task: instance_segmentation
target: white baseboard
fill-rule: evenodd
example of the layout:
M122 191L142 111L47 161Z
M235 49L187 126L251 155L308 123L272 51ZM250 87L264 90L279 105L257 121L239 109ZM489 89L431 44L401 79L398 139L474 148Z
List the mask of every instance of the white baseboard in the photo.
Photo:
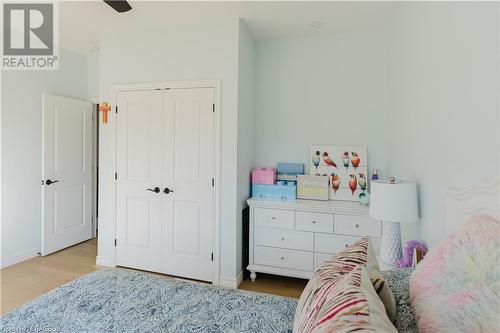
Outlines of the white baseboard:
M240 287L239 286L243 281L243 271L240 271L240 272L237 277L236 282L237 285L236 288Z
M233 289L237 289L240 284L242 283L243 279L243 272L241 271L236 278L237 279L221 277L219 279L219 286L221 287Z
M31 250L12 257L0 260L0 268L5 268L12 265L22 262L37 256L39 251L38 249L33 249Z
M96 265L110 267L114 267L117 266L113 263L112 258L108 257L97 256L96 259Z

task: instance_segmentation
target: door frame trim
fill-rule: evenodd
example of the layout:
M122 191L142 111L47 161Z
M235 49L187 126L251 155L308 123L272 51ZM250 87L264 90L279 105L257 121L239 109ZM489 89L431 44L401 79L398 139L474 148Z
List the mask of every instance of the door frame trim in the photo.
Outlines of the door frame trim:
M214 119L214 176L215 180L214 193L214 212L212 230L212 243L213 251L212 274L212 284L216 286L220 285L220 253L219 249L220 233L220 190L221 168L221 151L220 147L221 129L221 84L220 80L187 80L185 81L166 81L154 82L113 84L111 88L111 105L117 106L118 92L144 90L169 89L181 89L210 88L214 88L214 102L215 106ZM114 205L112 212L112 222L110 226L112 230L106 230L116 238L116 211L117 207L116 196L116 183L113 179L112 192L112 201ZM109 266L116 266L116 247L113 246L113 250L110 253L112 258L103 258L97 257L97 263ZM116 172L117 164L117 126L113 126L113 140L112 144L113 162L113 167ZM114 111L111 116L116 117Z
M98 176L98 156L99 124L99 112L97 103L92 102L92 239L97 237L97 210Z

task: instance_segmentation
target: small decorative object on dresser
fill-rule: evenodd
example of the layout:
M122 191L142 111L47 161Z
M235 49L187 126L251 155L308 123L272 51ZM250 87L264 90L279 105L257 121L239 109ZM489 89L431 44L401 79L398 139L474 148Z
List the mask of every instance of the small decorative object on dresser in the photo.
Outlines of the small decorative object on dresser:
M257 272L309 279L315 269L325 260L340 252L353 243L364 237L369 237L376 252L380 250L381 221L368 216L368 208L356 202L299 200L289 201L263 199L253 197L247 201L250 207L250 219L249 264L247 268L251 273L251 279L255 280Z
M416 182L397 181L392 176L389 181L372 181L371 188L371 193L370 216L383 221L380 259L382 263L393 267L402 256L402 251L400 229L399 223L413 223L419 220L416 187Z
M252 170L252 196L257 197L273 199L292 200L296 199L296 181L276 181L277 175L276 169L268 167L269 168L256 168Z
M368 206L370 201L370 196L369 192L365 191L367 192L361 192L359 195L359 200L360 204Z
M275 185L257 184L252 184L252 196L257 197L271 199L292 200L296 200L296 186L295 182L291 181L278 181Z
M304 173L304 164L302 163L280 163L282 162L278 163L277 172L277 179L280 180L292 181L296 181L297 177L297 175L303 175Z
M252 183L255 184L259 184L274 185L276 182L277 173L275 168L267 167L259 167L252 170Z
M319 176L301 175L297 175L297 198L301 199L320 200L328 200L329 196L329 176Z

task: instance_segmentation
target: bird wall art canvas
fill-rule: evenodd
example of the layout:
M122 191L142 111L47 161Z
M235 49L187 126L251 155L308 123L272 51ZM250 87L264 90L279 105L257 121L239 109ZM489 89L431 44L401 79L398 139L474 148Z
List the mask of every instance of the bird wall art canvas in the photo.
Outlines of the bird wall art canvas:
M359 201L359 194L368 190L368 181L367 148L366 146L352 145L318 145L311 145L310 160L310 175L326 175L330 177L329 192L329 200Z

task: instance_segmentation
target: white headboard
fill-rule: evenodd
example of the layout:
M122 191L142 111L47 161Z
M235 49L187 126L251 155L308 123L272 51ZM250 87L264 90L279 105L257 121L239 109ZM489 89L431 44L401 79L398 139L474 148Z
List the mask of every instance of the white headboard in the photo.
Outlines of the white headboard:
M445 223L445 227L446 235L449 235L460 226L468 221L474 215L480 213L488 214L499 219L500 211L500 178L491 182L468 188L456 189L449 189L443 190L445 197L445 212L446 216Z

